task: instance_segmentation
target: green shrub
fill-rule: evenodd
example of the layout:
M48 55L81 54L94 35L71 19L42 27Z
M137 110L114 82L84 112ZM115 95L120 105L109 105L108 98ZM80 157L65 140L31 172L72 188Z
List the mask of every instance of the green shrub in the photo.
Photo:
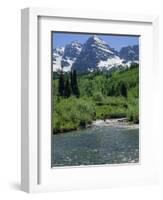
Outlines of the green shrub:
M115 107L107 105L102 105L104 106L96 106L96 117L97 119L101 119L116 118L121 118L126 117L126 112L127 112L126 108L120 107Z
M128 109L127 116L128 120L134 122L135 123L139 123L139 111L138 104L134 105L135 104L130 104Z
M54 133L57 132L62 132L76 129L80 127L84 127L88 124L92 122L95 117L95 112L94 105L90 100L86 100L79 98L72 97L67 99L61 98L55 105L54 103L53 122L53 127Z
M101 92L97 92L93 95L93 99L92 97L93 101L94 101L98 104L104 104L105 102L104 96L103 96Z
M127 107L127 102L126 98L122 97L106 97L105 100L106 104L108 105L122 107Z

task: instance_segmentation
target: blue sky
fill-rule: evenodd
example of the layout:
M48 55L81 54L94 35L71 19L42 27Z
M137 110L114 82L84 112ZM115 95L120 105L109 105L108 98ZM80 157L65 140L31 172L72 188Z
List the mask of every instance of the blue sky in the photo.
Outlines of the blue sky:
M106 35L98 34L97 36L99 37L108 43L111 48L115 48L115 50L119 51L121 48L122 47L126 46L131 45L139 44L139 38L138 36L134 36L110 35ZM75 40L77 40L82 43L83 43L90 37L96 34L83 34L69 33L57 32L53 32L52 38L53 42L53 48L63 47L67 44Z

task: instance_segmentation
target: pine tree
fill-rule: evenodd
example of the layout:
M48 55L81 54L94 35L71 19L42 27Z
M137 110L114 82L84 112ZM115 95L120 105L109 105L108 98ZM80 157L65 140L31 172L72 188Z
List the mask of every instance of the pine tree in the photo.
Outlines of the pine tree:
M70 75L70 80L72 95L73 93L73 74L71 70Z
M81 96L80 95L78 84L77 79L77 74L75 69L72 74L71 81L72 91L74 96L75 95L77 97Z
M71 89L70 84L68 76L65 84L64 92L64 96L68 98L69 96L70 98L71 93Z
M59 77L58 90L58 95L60 96L64 96L64 79L62 71Z
M120 87L120 94L126 98L127 98L127 87L124 82L121 82Z

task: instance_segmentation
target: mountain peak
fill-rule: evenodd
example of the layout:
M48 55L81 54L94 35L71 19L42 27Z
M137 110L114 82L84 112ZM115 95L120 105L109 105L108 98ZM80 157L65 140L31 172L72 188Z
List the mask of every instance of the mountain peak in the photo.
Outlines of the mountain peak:
M96 35L92 35L94 36L89 37L87 41L85 42L88 43L93 43L100 44L107 45L107 43L99 37Z
M101 41L102 39L96 35L92 35L94 36L89 37L96 41Z
M65 48L63 47L57 47L59 48L55 48L53 51L53 54L56 54L54 53L61 55L63 55L64 51Z
M110 48L108 44L99 37L98 38L95 34L94 36L89 37L85 43L84 44L80 54L77 58L75 62L73 63L72 68L81 72L89 71L87 70L89 69L93 70L97 67L101 60L102 61L106 61L110 58L112 58L116 56L115 52Z
M77 40L73 40L75 41L72 41L65 46L66 48L68 46L72 48L82 48L82 44Z
M72 45L77 44L81 44L78 40L74 40L69 43L70 44Z
M124 47L122 47L119 53L120 58L123 58L124 60L124 62L133 61L138 61L139 59L139 49L138 45L130 46L131 45Z
M65 50L64 53L63 58L67 58L66 57L70 58L70 60L71 60L77 57L80 53L83 45L78 41L76 40L74 41L73 41L65 46Z

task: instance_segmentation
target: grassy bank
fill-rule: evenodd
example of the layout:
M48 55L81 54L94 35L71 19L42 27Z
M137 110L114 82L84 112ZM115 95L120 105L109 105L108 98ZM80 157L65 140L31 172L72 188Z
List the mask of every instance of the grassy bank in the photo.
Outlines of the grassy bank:
M66 97L58 95L58 87L59 79L57 73L54 78L53 83L53 114L52 118L53 132L56 133L65 132L78 129L83 128L90 124L97 119L102 119L117 118L126 117L130 121L134 123L139 123L139 108L138 101L139 93L138 95L139 81L139 68L134 66L130 69L123 71L119 72L115 72L111 74L96 72L97 73L84 74L77 77L80 94L76 97L75 95L69 95L69 97Z

